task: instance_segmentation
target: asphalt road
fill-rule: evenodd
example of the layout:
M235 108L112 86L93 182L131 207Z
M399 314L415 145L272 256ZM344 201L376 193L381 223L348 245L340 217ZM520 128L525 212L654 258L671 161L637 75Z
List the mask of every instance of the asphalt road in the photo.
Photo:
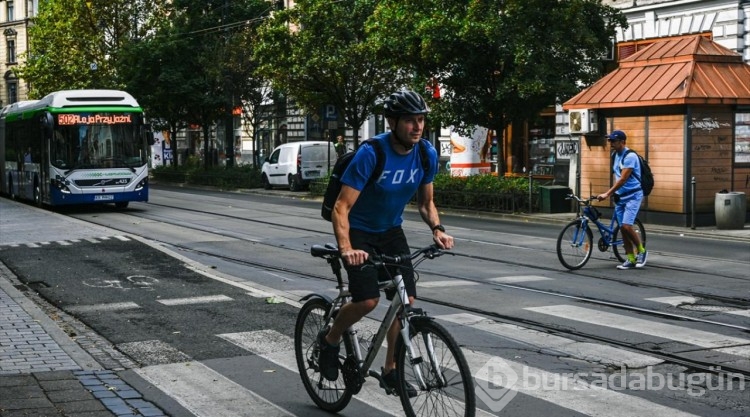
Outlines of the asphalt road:
M289 349L299 297L310 292L333 293L326 264L309 256L310 245L331 241L330 224L318 218L318 202L267 196L156 188L149 204L133 204L127 211L93 207L65 210L63 214L100 225L50 230L49 245L0 247L0 258L25 282L61 309L86 323L139 365L122 374L171 415L210 415L230 401L218 393L199 399L186 386L168 382L189 380L229 389L230 400L246 404L246 411L234 415L319 415L301 387ZM443 221L457 240L456 255L421 264L419 304L449 328L460 342L476 373L498 359L519 377L512 391L516 394L499 415L609 415L616 409L619 415L747 415L747 390L705 390L700 396L689 390L665 387L619 390L612 386L592 397L591 387L534 387L533 381L568 381L573 373L592 384L599 375L636 377L649 373L675 379L702 373L693 365L703 363L744 372L750 369L749 302L747 243L655 233L649 234L650 266L639 271L618 271L610 254L599 254L581 271L570 273L560 266L552 247L561 226L444 214ZM381 397L375 384L344 411L345 415L399 415L400 405L394 398ZM404 226L414 247L430 243L429 231L409 212ZM499 403L479 402L480 408L491 415Z

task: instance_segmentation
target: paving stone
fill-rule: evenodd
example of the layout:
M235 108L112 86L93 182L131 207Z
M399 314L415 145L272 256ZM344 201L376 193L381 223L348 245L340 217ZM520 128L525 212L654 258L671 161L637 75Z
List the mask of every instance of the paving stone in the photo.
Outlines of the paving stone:
M83 385L76 379L71 379L69 380L40 381L38 382L44 390L47 391L75 390L77 389L79 390L83 389Z
M20 410L25 409L46 408L53 407L53 404L45 397L41 398L19 399L5 399L4 397L0 399L0 409L7 410Z
M26 386L19 386L3 387L2 391L2 395L3 399L17 399L40 398L45 397L45 393L39 386L35 385L30 385Z
M74 379L74 373L70 371L66 370L62 370L58 371L44 372L35 373L33 374L35 378L41 381L63 380L68 379Z
M0 376L0 387L19 386L29 385L33 384L36 385L36 381L33 376L29 375L24 375L20 376Z
M43 408L41 409L17 410L0 412L0 416L5 417L59 417L63 415L55 408Z
M51 391L47 392L47 396L49 400L56 404L63 402L82 401L96 399L91 393L84 389L80 388L80 389L69 390L55 391Z
M56 405L63 411L63 414L75 415L76 416L83 412L96 411L102 411L106 410L103 404L99 401L95 399L84 401L76 401L65 403L61 403Z

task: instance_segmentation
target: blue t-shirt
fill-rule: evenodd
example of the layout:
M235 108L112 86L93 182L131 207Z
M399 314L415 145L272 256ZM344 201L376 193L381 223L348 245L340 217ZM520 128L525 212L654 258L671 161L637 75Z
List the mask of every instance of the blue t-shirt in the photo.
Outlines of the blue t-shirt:
M360 195L349 214L349 227L371 233L380 233L402 224L402 214L405 207L414 195L421 184L428 184L432 182L437 171L437 153L434 147L424 140L405 156L396 153L389 142L390 131L376 136L371 140L379 140L385 155L385 161L381 177L375 182L369 185L367 183L375 168L377 156L375 150L370 146L363 146L357 152L341 178L342 183L360 191ZM421 153L417 146L426 146L431 169L425 174L421 160Z
M640 182L637 178L641 178L641 171L640 162L638 156L633 152L628 153L624 158L622 157L629 148L625 147L621 153L615 154L614 165L613 169L616 177L616 182L620 179L623 169L632 168L633 170L627 180L615 193L619 195L635 195L641 188Z

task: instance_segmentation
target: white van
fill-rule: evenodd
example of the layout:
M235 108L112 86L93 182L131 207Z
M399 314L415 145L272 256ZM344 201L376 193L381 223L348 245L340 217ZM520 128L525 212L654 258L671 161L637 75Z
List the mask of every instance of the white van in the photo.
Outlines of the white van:
M262 181L265 189L280 186L288 187L292 191L297 191L308 185L313 179L324 178L335 163L336 159L334 144L326 141L303 141L283 144L275 148L269 157L265 159L261 169Z

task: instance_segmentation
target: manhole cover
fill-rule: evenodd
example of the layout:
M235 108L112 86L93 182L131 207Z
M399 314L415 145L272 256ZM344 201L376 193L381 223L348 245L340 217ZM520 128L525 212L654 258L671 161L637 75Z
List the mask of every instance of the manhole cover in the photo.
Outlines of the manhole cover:
M714 305L689 304L685 304L683 305L679 305L678 308L692 311L713 312L725 312L741 310L735 307Z

